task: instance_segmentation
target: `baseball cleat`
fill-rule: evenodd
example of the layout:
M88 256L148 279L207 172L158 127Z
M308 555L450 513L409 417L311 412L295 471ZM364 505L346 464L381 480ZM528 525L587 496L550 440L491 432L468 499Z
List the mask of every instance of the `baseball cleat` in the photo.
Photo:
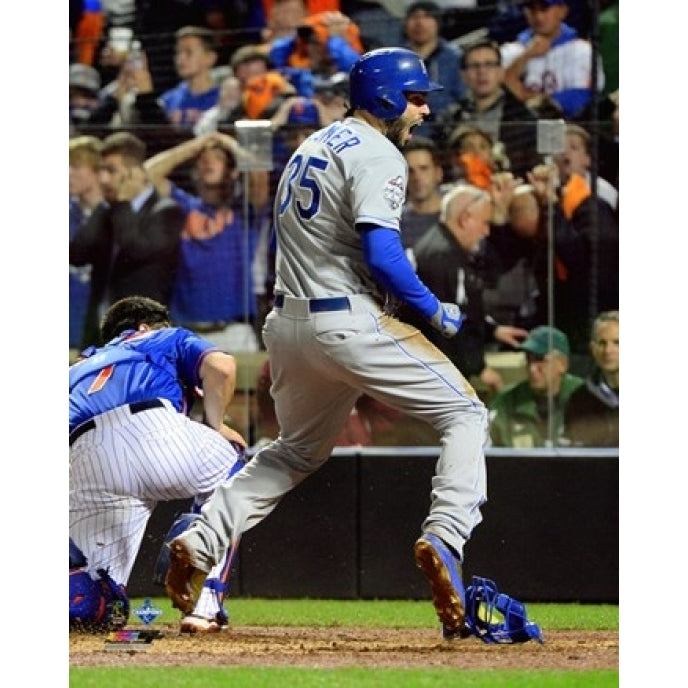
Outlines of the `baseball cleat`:
M170 553L170 565L165 580L166 593L171 600L173 606L186 615L191 614L202 589L207 573L194 567L192 555L184 542L178 539L174 539L169 543Z
M461 566L453 554L440 538L431 534L424 534L415 542L414 551L416 563L426 576L430 585L434 606L443 628L443 637L448 640L469 635L465 625L465 592L461 576Z
M227 624L222 622L219 614L213 618L208 618L195 614L188 614L182 619L180 629L181 633L200 634L205 634L216 633L228 627Z

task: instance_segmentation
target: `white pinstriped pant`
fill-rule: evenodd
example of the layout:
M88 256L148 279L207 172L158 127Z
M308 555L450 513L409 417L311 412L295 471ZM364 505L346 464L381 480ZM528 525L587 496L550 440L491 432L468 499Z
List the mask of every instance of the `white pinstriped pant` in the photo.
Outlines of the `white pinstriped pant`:
M69 495L69 534L86 555L90 572L104 567L117 583L127 585L149 518L158 502L195 497L200 502L205 501L216 486L224 480L237 458L236 451L228 441L212 429L181 414L166 400L163 407L131 414L127 405L95 417L96 427L80 436L70 448Z

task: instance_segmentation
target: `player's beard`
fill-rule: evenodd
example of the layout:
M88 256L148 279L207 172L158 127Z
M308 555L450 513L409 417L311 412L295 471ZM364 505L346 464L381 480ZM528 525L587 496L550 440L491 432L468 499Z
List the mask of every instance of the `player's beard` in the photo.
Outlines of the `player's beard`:
M408 125L403 116L389 121L386 124L386 136L401 152L406 142L402 137Z

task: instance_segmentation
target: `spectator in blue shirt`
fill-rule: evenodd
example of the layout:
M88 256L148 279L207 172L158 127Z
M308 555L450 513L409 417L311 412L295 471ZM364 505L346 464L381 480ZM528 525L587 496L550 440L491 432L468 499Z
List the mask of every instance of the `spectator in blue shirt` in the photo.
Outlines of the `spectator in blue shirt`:
M175 34L175 65L177 72L182 81L175 87L161 94L160 101L170 122L185 127L192 127L200 118L202 114L218 103L219 87L213 75L212 70L218 58L212 31L201 27L186 26L179 29Z
M131 101L121 124L174 125L182 129L192 130L204 114L218 103L220 87L213 70L217 60L217 54L213 32L206 28L194 26L184 26L175 32L175 54L174 59L176 71L181 80L176 86L161 93L155 86L147 55L142 50L135 61L130 59L125 62L116 81L107 89L109 93L98 110L90 119L90 123L108 123L127 98Z
M529 28L520 33L515 40L501 45L502 60L505 68L505 85L522 101L530 107L544 96L550 98L556 103L565 119L571 119L580 116L593 98L593 80L592 43L580 36L576 29L565 22L569 11L568 0L527 0L522 6ZM597 88L601 93L604 88L604 71L601 59L598 55L597 66Z
M176 277L170 309L174 323L203 335L225 352L256 351L260 348L256 328L256 296L250 267L255 253L260 213L268 211L268 171L251 171L248 187L249 207L248 217L244 212L237 160L243 151L234 137L214 131L162 151L146 161L146 171L162 196L172 198L184 211L186 219L181 237L180 262ZM191 180L195 188L192 193L169 179L175 168L191 163Z
M435 2L424 0L411 3L407 9L404 24L405 47L413 51L423 59L431 80L444 86L443 90L428 93L427 101L431 111L430 115L422 125L415 130L416 134L433 139L435 117L443 110L460 99L464 95L465 87L461 77L460 52L440 35L441 9Z

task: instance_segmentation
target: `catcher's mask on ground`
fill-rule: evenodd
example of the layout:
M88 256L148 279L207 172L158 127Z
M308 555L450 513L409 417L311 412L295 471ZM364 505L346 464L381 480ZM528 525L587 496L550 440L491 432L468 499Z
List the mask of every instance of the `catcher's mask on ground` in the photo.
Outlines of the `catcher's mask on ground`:
M470 632L488 644L523 643L535 638L540 644L544 642L540 628L536 623L528 620L524 604L503 593L499 592L494 581L481 577L473 576L471 584L466 590L466 626Z

